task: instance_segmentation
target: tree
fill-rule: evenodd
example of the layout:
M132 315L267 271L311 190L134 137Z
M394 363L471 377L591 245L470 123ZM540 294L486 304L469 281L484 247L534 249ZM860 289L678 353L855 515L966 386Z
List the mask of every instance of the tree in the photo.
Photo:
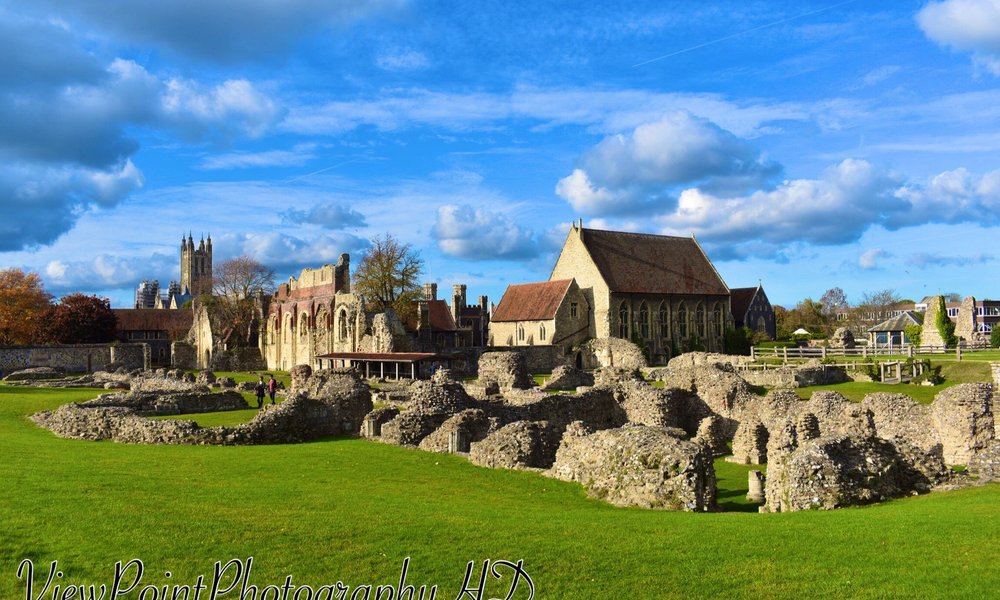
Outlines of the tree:
M898 304L903 300L895 290L891 289L885 289L874 292L865 291L859 304L859 308L867 309L876 312L884 313L889 308Z
M213 290L216 295L225 298L239 300L251 299L260 294L273 294L275 279L274 271L260 262L247 255L242 255L222 262L213 273Z
M938 296L938 309L935 326L945 346L950 348L957 346L958 340L955 334L955 324L948 315L944 296Z
M117 319L110 307L110 299L79 293L63 296L57 304L50 307L39 331L40 338L47 343L75 344L86 343L102 343L114 341L117 335Z
M222 319L233 331L238 332L237 340L240 344L255 345L260 324L260 306L258 300L259 296L272 294L274 290L275 274L273 270L250 256L243 255L223 261L213 273L213 289L218 301L213 304L220 312Z
M826 291L821 297L819 303L823 306L822 311L829 318L834 319L837 311L849 309L849 305L845 292L839 287L834 287Z
M363 296L368 304L369 309L380 310L392 309L403 319L414 311L413 303L420 298L421 289L418 282L423 266L422 260L409 244L402 244L391 235L386 234L382 237L376 237L371 240L372 245L361 259L360 264L354 275L354 292Z
M40 275L32 272L26 273L19 268L0 270L0 345L30 344L35 341L38 327L51 304L51 295L44 291Z
M797 304L795 309L775 312L778 321L779 337L789 337L794 330L803 328L813 334L824 334L829 335L831 321L824 313L822 304L814 301L810 298L805 298Z

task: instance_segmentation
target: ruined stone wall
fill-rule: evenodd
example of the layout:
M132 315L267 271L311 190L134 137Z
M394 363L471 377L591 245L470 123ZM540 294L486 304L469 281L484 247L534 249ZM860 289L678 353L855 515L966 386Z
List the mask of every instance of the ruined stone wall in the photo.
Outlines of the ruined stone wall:
M110 354L111 362L114 366L124 368L127 370L144 369L150 369L150 349L148 344L131 344L117 343L111 345Z
M0 374L8 374L13 371L31 367L50 367L60 369L69 373L79 373L99 370L112 361L111 344L80 344L73 345L0 347Z
M977 322L977 305L974 297L970 296L965 298L961 304L956 321L955 334L959 339L971 342L978 339Z
M629 340L611 337L589 340L579 349L582 365L586 369L593 369L601 367L612 367L632 369L640 369L647 366L647 361L640 348Z
M198 365L197 360L197 349L191 344L187 342L178 342L171 343L171 353L172 367L187 370L196 369Z
M488 352L483 352L482 355L494 352L515 352L522 355L529 373L549 373L558 366L570 364L573 356L565 354L565 350L560 346L531 346L511 347L499 346L489 348Z
M939 312L940 300L941 296L935 296L928 300L928 305L923 318L923 323L921 335L921 346L943 346L944 342L937 328L937 315Z

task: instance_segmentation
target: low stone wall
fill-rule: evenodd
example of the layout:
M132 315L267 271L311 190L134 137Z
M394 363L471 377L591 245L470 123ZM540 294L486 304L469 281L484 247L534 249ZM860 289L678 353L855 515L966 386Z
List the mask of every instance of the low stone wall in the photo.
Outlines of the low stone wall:
M566 355L563 346L523 346L501 347L489 347L489 352L516 352L523 355L526 367L529 373L549 373L559 366L571 364L572 355Z
M137 369L148 370L151 365L150 345L142 343L135 344L113 343L110 350L111 365L123 368L129 371Z
M494 382L501 388L509 388L526 389L532 387L534 383L530 376L524 354L519 352L487 352L480 357L478 367L478 380L481 385L487 385Z
M212 370L225 371L262 371L267 369L259 348L253 348L238 348L216 352L212 357L211 366Z
M112 361L112 344L80 344L73 345L0 347L0 377L17 370L33 367L52 367L70 373L81 373L101 370Z

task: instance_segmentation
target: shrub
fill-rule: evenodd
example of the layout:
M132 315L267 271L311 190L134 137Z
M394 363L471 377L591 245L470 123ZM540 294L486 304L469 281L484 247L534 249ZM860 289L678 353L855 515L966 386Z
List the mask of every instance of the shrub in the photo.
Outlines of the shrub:
M990 343L991 347L996 348L1000 348L1000 326L995 326L991 332L990 339Z
M955 335L955 323L948 317L946 304L943 296L938 296L938 312L936 316L936 327L946 347L953 347L957 346L958 341Z

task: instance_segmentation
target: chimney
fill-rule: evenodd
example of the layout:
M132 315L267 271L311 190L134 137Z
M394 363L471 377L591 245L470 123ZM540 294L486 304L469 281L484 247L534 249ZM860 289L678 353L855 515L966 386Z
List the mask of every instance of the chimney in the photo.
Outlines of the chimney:
M427 301L437 300L437 283L423 283L424 300Z

